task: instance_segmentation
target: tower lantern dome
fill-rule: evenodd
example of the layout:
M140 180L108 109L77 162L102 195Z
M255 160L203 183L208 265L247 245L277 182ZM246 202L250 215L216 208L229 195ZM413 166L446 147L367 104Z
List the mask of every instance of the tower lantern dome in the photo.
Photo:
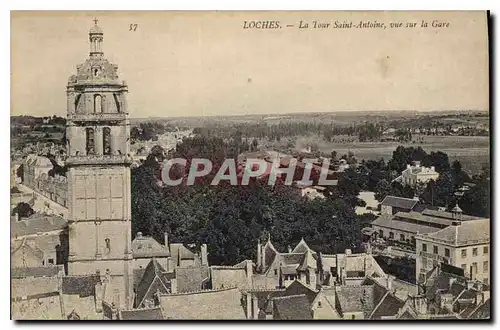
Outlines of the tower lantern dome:
M102 29L98 25L98 20L94 18L94 27L93 25L89 32L90 50L90 56L93 57L98 56L102 56L103 54L102 47L103 37L103 33Z

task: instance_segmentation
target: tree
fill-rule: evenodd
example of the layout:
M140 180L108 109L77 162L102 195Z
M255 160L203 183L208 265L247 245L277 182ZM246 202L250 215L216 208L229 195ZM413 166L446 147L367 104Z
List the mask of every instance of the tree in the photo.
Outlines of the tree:
M485 217L490 217L490 183L487 179L477 184L464 194L464 196L459 200L458 204L462 209L464 213L476 216Z
M25 218L29 217L35 213L34 211L29 204L24 202L21 202L17 204L17 205L12 211L11 215L13 215L18 214L19 218Z

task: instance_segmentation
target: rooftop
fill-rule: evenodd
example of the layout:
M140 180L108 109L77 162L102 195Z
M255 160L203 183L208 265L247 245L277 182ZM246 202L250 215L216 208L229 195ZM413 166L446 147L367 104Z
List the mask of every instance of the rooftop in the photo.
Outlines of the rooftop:
M407 198L392 196L386 196L382 202L381 205L394 207L411 210L419 201L415 199L411 199Z
M490 219L485 219L483 220L479 220L462 222L457 225L453 225L435 232L424 236L435 240L444 242L459 246L463 245L486 244L490 242Z
M432 233L440 230L440 228L431 227L427 225L418 224L400 220L397 220L396 216L383 214L381 215L370 224L386 228L399 230L404 231L415 234L420 233Z
M38 233L42 233L54 231L61 230L67 227L67 220L62 217L58 215L35 214L30 217L17 222L13 222L11 226L11 237L15 238L29 235L33 235Z

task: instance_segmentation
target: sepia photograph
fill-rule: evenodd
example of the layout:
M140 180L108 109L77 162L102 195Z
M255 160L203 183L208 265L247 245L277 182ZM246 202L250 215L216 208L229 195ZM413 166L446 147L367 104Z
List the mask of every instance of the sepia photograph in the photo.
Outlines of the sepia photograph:
M488 11L10 11L10 314L12 320L200 320L224 320L438 321L463 320L488 322L491 318L491 287L494 281L490 261L491 168L490 111L490 16Z

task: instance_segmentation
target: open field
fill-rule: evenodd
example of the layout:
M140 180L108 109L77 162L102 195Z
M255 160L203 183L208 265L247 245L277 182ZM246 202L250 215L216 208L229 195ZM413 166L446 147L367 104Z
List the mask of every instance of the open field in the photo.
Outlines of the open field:
M326 153L336 150L339 155L347 154L349 151L353 152L357 159L378 159L382 158L386 160L390 159L394 150L400 145L417 147L420 146L427 152L436 151L442 151L448 154L451 161L457 159L461 162L464 169L471 173L478 173L481 169L483 165L489 165L489 148L489 137L479 136L422 136L424 143L402 143L393 141L389 142L326 142L320 138L311 136L297 139L297 146L304 146L311 142L315 142L318 146L320 151ZM415 135L413 139L418 140L421 136Z

